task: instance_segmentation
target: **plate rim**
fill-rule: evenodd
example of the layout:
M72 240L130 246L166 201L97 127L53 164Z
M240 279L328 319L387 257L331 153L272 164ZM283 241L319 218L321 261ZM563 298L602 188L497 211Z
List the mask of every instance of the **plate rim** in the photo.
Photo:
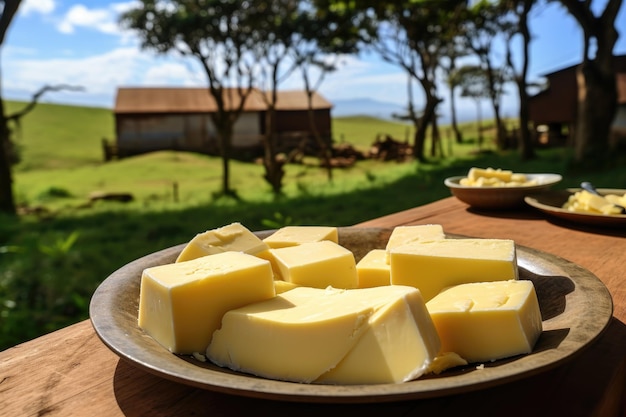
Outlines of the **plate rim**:
M111 324L107 317L111 307L118 307L116 295L125 290L125 285L141 278L136 275L146 261L173 258L186 244L181 244L145 256L130 262L111 274L98 286L90 302L90 319L96 333L103 343L120 358L146 371L169 380L212 391L242 396L296 402L337 403L360 403L383 402L439 397L477 390L519 379L548 370L570 359L599 337L607 327L613 314L612 298L606 286L591 272L558 256L517 244L518 258L522 262L537 258L563 264L568 276L576 285L593 289L594 293L601 294L603 303L595 314L602 313L601 320L592 322L582 321L587 327L592 326L594 333L592 337L582 342L574 341L575 346L555 353L556 349L539 352L543 361L540 366L519 371L519 363L526 363L528 355L523 355L496 367L489 367L485 378L476 383L470 372L428 379L423 378L399 384L357 385L328 385L304 384L266 379L234 372L223 368L213 370L193 365L163 348L163 354L169 355L165 365L147 349L139 347L139 356L123 345L130 340L129 333L140 333L141 337L149 338L138 326L122 327ZM339 227L340 237L343 230L350 229L374 233L393 229L358 227ZM172 370L181 368L194 373L186 379ZM572 337L572 327L563 341ZM574 330L581 327L581 322L575 322ZM447 233L448 237L467 237ZM468 384L468 374L473 384Z

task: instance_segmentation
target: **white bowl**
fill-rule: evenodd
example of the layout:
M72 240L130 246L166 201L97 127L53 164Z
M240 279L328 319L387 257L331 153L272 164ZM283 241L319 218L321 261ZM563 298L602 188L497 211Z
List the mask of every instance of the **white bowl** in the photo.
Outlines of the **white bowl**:
M460 180L467 176L456 176L445 179L444 182L454 196L473 207L484 209L506 209L515 208L523 205L525 196L538 193L549 188L562 180L562 176L558 174L542 173L536 174L525 174L528 180L536 180L538 184L526 186L507 186L499 187L489 186L481 187L460 185Z

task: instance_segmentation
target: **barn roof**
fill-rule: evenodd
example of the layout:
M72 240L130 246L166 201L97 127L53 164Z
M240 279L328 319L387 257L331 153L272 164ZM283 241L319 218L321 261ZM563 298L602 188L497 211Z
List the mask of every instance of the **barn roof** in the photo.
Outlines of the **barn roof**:
M165 87L120 87L117 91L114 113L208 113L215 112L217 108L215 101L209 93L208 88L201 87L191 88ZM305 90L278 91L276 110L307 110L309 106ZM260 90L254 89L246 101L243 111L262 111L268 109ZM313 109L331 109L333 105L319 94L313 93ZM232 95L232 103L228 103L228 94L227 98L227 105L231 104L234 108L239 102L239 95L235 89L231 89Z

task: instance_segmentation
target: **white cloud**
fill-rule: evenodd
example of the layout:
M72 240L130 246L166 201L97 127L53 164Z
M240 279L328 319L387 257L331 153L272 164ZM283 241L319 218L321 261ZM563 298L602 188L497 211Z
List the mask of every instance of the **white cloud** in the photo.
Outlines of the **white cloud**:
M89 9L80 3L71 7L62 19L57 26L60 32L68 34L74 33L75 29L79 27L87 28L108 34L117 34L121 31L117 21L118 13L116 7L110 7L106 9Z
M32 13L49 14L53 12L55 8L55 4L54 0L24 0L20 5L19 12L25 16L27 16Z
M133 76L143 59L135 48L120 48L101 55L78 59L63 59L39 60L33 59L14 61L7 63L6 84L17 89L31 89L35 86L62 84L68 84L85 87L87 91L96 93L111 92L115 87Z

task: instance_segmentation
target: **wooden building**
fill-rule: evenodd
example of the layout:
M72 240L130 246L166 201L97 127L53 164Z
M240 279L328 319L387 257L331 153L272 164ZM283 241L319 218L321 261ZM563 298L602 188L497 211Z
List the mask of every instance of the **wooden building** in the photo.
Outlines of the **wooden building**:
M219 154L219 143L211 115L218 108L207 88L180 88L162 87L156 88L118 88L114 111L116 139L114 144L108 146L108 157L123 157L160 150L174 150L189 151L215 155ZM284 151L305 142L315 143L310 123L308 98L305 91L279 91L276 105L275 130L279 150ZM262 92L255 89L247 98L243 111L234 126L232 147L235 155L253 156L262 153L262 137L266 134L267 116L267 105ZM332 137L331 124L331 104L316 92L313 96L313 109L315 128L322 138L330 143ZM234 108L238 104L239 94L233 89L231 104L227 99L227 107Z
M573 130L577 114L577 99L578 91L576 77L577 64L545 75L546 81L546 88L529 99L529 113L530 119L538 133L538 141L544 144L565 142L568 137L568 132ZM626 136L626 54L614 58L616 73L616 80L618 92L618 109L613 125L613 130L616 135Z

